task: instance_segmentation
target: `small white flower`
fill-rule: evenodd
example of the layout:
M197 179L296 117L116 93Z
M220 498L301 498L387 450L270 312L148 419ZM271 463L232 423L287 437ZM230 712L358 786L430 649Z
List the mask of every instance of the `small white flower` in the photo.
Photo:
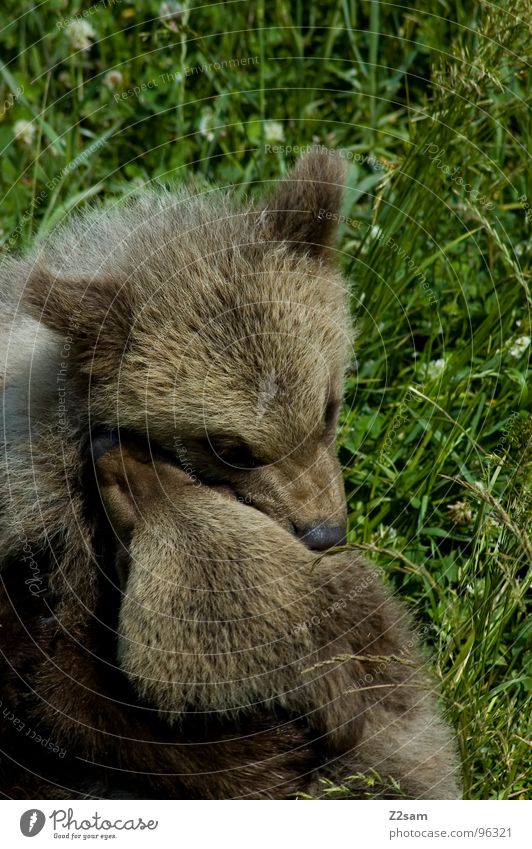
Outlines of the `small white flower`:
M123 83L123 76L121 72L113 69L106 74L104 78L104 83L108 88L112 90L120 87Z
M92 45L92 41L96 36L96 32L88 21L74 19L68 23L64 30L71 47L75 50L88 51Z
M282 123L277 121L266 121L264 124L264 135L265 141L269 143L274 142L284 142L284 128Z
M446 366L446 362L444 358L438 358L440 359L433 360L424 366L424 378L430 380L438 378L443 372Z
M170 2L162 2L159 8L159 18L165 26L175 32L178 32L178 23L183 15L183 8L180 3L168 1Z
M209 107L203 110L199 123L199 131L201 135L205 137L208 141L212 141L214 138L214 134L213 130L214 124L214 116L212 111Z
M27 146L31 146L35 135L35 127L32 121L22 119L15 122L13 129L14 134L17 141Z
M370 230L370 237L374 239L377 239L381 237L382 233L382 229L381 227L377 225L373 225Z
M382 543L391 545L395 545L398 541L399 535L395 528L381 523L373 534L373 539L378 543Z
M531 337L525 335L515 339L512 344L508 350L508 354L513 358L518 359L522 356L530 345L531 341Z

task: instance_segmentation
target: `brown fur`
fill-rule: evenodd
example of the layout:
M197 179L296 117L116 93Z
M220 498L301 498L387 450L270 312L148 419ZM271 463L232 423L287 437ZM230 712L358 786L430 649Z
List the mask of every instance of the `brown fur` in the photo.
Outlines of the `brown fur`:
M31 745L17 777L20 743L8 722L1 746L11 752L2 765L5 794L36 772L30 795L53 794L60 783L81 794L134 793L190 797L279 796L313 786L317 769L330 776L373 767L406 779L408 792L454 794L452 752L428 694L412 702L420 674L401 663L378 663L345 659L305 673L304 669L341 655L395 653L413 641L402 611L395 607L363 564L345 555L318 560L291 535L320 524L340 525L346 520L342 483L333 443L335 422L351 341L344 283L332 267L332 242L344 173L337 159L322 153L306 156L262 208L240 209L226 199L148 193L136 203L81 217L24 259L6 261L1 269L5 333L2 338L4 447L0 470L0 558L6 587L1 604L6 704L28 724L40 728L68 750L68 766ZM105 426L145 434L203 480L224 482L255 511L211 489L193 487L183 473L160 461L155 465L173 496L169 503L149 475L142 496L142 516L116 513L117 468L99 467L107 504L127 543L112 559L123 570L133 563L119 623L119 667L131 680L114 672L112 591L99 548L101 535L84 483L83 462L90 433ZM354 686L368 668L395 693L394 699ZM243 470L234 450L257 456L265 465ZM143 482L137 457L130 480ZM175 620L187 620L187 629L176 633ZM196 590L183 580L189 573L198 584ZM411 742L419 739L422 762ZM404 702L407 718L395 717ZM357 603L341 606L353 592ZM304 628L316 616L320 626Z
M0 460L0 571L16 561L19 579L28 599L47 584L65 601L80 596L90 611L95 609L100 591L95 559L95 527L82 482L83 461L91 435L96 428L120 426L147 435L204 478L228 480L241 497L300 535L311 526L345 524L342 475L333 447L337 408L352 340L344 283L332 266L332 218L319 217L320 209L337 214L344 173L340 160L319 152L303 159L262 206L238 207L227 195L147 192L133 202L75 217L59 232L44 240L25 258L7 258L0 267L0 333L2 450ZM237 468L220 454L243 441L268 464L251 470Z
M349 752L350 772L374 768L400 782L405 793L426 796L456 793L453 757L448 734L437 716L406 611L393 602L373 574L370 565L348 553L316 557L263 514L204 487L198 487L177 467L132 453L131 448L124 453L116 449L99 461L99 482L110 521L120 540L127 538L131 565L127 578L122 578L124 596L118 626L120 665L141 699L161 711L166 721L177 727L186 711L221 712L231 717L278 705L324 736L329 753L337 757ZM371 686L365 688L366 675L371 677Z
M62 230L43 241L25 258L7 258L0 267L1 334L0 339L3 439L0 467L0 569L19 584L14 614L8 602L1 644L8 666L14 648L11 631L21 640L21 656L38 676L54 675L67 711L43 718L52 729L68 723L68 707L109 714L95 695L106 688L89 684L96 672L89 664L94 613L101 599L101 575L95 566L97 534L82 482L83 461L91 433L97 428L119 426L148 435L204 477L229 480L240 495L297 533L321 523L340 526L345 520L342 479L333 444L336 413L350 347L350 330L344 283L331 265L334 228L318 211L337 212L344 175L340 161L323 153L305 157L262 206L239 207L225 195L147 192L133 202L72 218ZM270 463L250 471L238 469L219 454L244 442ZM47 608L47 593L58 599L52 610L68 630L58 636L50 622L45 629L29 614L33 603ZM255 758L259 749L274 751L264 728L243 759ZM110 711L116 729L133 719ZM310 742L301 730L300 750L307 752ZM20 614L28 633L23 637L16 623ZM134 748L141 762L150 746ZM43 645L32 640L32 632L42 636ZM275 731L273 748L277 752L279 732ZM251 793L259 784L248 780Z
M28 637L17 633L15 645L27 664L22 676L32 690L33 720L52 732L75 759L81 752L84 770L96 795L104 794L107 781L127 794L214 798L254 797L279 798L298 792L319 793L319 776L339 780L349 774L379 772L384 782L373 787L371 795L390 797L389 781L399 781L400 793L412 798L456 798L458 770L449 732L440 719L406 611L388 596L369 564L348 553L316 556L263 514L214 489L196 485L179 467L148 455L131 445L106 453L96 464L102 499L114 536L106 548L118 570L105 578L119 588L118 651L101 658L93 636L97 622L105 621L105 613L89 610L73 595L52 604L56 618L32 633L48 661L32 666ZM363 797L368 792L362 779L352 787ZM126 678L130 681L130 693L120 682Z
M19 549L21 533L37 549L53 535L62 569L83 582L90 541L85 530L79 478L84 441L95 427L120 427L148 436L203 477L228 480L241 497L298 534L319 524L342 526L345 522L343 483L333 444L336 416L352 341L345 286L331 263L332 219L319 216L320 209L337 213L344 176L341 161L323 152L305 156L290 177L279 183L263 207L238 207L227 197L147 193L134 202L72 219L62 230L39 245L26 259L7 259L0 268L0 296L6 303L0 354L3 361L7 452L0 468L0 549L5 557ZM249 470L224 457L226 450L245 444L265 465Z
M300 789L303 776L310 775L316 763L316 747L308 733L291 720L258 714L245 723L187 721L179 734L163 727L153 711L138 706L116 667L116 659L104 648L104 639L113 642L109 632L97 635L102 629L75 596L67 596L55 615L42 599L28 616L28 601L24 598L24 624L18 617L16 591L3 587L0 593L0 613L5 631L0 667L2 675L0 729L0 795L9 798L80 798L84 797L137 798L230 798L234 796L265 798L286 798ZM52 751L35 741L35 733L51 743Z

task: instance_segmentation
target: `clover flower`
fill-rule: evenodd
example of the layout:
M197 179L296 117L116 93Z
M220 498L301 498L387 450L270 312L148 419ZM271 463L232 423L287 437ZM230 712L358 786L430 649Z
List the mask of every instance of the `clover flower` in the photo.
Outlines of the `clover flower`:
M266 142L271 143L284 141L284 128L282 123L277 121L266 121L264 124L264 138Z
M508 352L509 356L515 359L519 359L523 355L530 345L531 341L531 336L524 335L515 339L510 347L509 346Z
M440 359L433 360L424 366L423 370L423 374L424 378L428 380L432 380L438 378L443 372L445 368L446 364L446 360L443 358L438 358Z
M27 146L31 146L35 135L35 124L31 121L22 119L15 122L13 126L13 132L17 141Z
M88 51L91 47L96 36L96 32L88 21L75 19L68 23L64 30L71 47L75 50Z
M175 32L178 32L178 24L183 15L183 8L179 2L170 2L162 2L159 8L159 18L166 27Z
M113 69L106 74L104 78L104 83L108 88L112 90L120 87L123 83L123 76L121 72L117 70Z

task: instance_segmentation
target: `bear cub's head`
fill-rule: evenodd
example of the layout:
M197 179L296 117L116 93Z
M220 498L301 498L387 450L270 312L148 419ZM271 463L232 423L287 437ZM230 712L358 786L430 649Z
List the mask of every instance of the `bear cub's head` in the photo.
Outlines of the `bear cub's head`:
M24 295L25 308L69 344L68 368L87 377L87 411L91 427L121 428L149 438L176 457L188 474L212 482L227 482L241 499L267 514L315 549L327 548L343 541L346 517L342 479L333 441L343 392L343 376L351 355L351 331L345 283L333 265L333 248L345 174L341 159L321 150L305 155L287 177L279 181L262 205L238 206L227 192L148 192L133 202L84 214L44 242L30 258ZM79 418L80 396L72 400L71 418Z

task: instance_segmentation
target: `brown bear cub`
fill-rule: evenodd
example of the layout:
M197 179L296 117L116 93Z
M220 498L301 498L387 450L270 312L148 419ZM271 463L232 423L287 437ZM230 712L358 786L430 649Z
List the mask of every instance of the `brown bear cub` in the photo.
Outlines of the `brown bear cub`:
M403 778L410 794L455 794L453 782L436 785L415 752L418 736L423 754L434 730L434 766L442 773L449 751L441 725L421 694L413 726L398 726L395 752L412 758L412 780L392 764L389 737L380 756L367 740L380 737L385 691L393 681L408 706L412 668L403 643L413 639L377 582L370 582L367 612L357 570L369 571L345 555L317 560L314 554L344 541L346 515L340 467L335 455L334 435L352 337L345 284L333 266L333 245L345 176L340 160L322 151L305 156L261 205L240 207L225 195L152 192L131 203L82 215L39 244L27 258L8 258L0 267L3 452L0 462L0 564L3 580L1 639L5 675L0 696L8 711L36 733L22 745L10 718L3 722L0 779L5 795L77 793L223 797L237 795L282 796L310 786L311 774L335 775L335 765L370 767ZM94 436L104 430L149 440L159 458L153 468L176 479L173 516L156 480L148 478L154 509L132 524L131 504L111 498L117 448L95 463L112 524L124 543L113 550L113 533L103 526L86 460ZM337 654L379 655L387 640L401 661L379 661L375 690L360 688L359 666L376 661L333 661ZM204 593L190 597L195 584L170 585L163 599L158 568L177 577L187 568ZM308 630L304 625L354 591L356 596L337 617ZM145 480L145 466L128 447L123 458L132 482ZM44 739L67 752L63 761L39 768ZM163 627L168 620L185 621L189 642ZM127 582L112 591L108 569L117 570ZM261 568L270 580L245 591ZM120 629L118 661L114 648L114 626ZM154 567L152 581L136 560ZM383 609L371 607L381 592ZM176 539L185 546L176 560ZM357 761L347 754L356 743Z
M323 549L343 540L346 517L341 470L335 455L334 436L345 368L351 353L351 332L345 283L334 268L332 246L345 175L340 160L320 151L303 158L262 204L242 207L224 193L147 192L134 201L75 217L22 258L7 257L0 266L0 420L2 424L0 470L0 568L4 575L15 563L23 591L18 612L24 622L40 602L43 617L49 617L46 594L55 592L54 615L59 627L71 620L73 599L80 598L96 623L100 586L96 557L98 533L83 481L84 458L95 431L122 428L148 438L203 480L228 482L241 499L267 514L312 548Z
M228 488L199 485L179 467L133 441L104 451L94 464L108 531L101 529L102 550L98 556L102 603L97 607L98 629L82 600L71 594L64 621L36 619L29 634L13 615L10 680L13 684L13 712L25 715L68 753L64 764L48 765L48 784L37 784L36 795L72 794L180 798L286 798L298 793L320 796L320 777L340 781L351 775L350 790L359 797L458 798L458 768L449 730L441 721L406 610L388 595L370 564L347 552L317 555L263 513L238 501ZM6 598L2 606L4 622L8 611ZM25 680L26 693L15 677Z
M122 428L147 437L204 479L229 482L239 497L269 515L313 548L323 549L344 540L346 516L342 477L335 452L334 435L352 337L345 283L333 266L332 246L345 174L341 160L322 151L304 156L289 176L279 182L263 206L238 207L228 196L147 193L134 202L92 212L73 220L23 259L7 259L0 267L0 298L5 303L0 353L3 368L5 440L9 447L0 461L0 549L4 557L20 550L21 538L37 552L54 540L54 554L62 576L86 589L92 545L80 475L87 439L98 428Z

